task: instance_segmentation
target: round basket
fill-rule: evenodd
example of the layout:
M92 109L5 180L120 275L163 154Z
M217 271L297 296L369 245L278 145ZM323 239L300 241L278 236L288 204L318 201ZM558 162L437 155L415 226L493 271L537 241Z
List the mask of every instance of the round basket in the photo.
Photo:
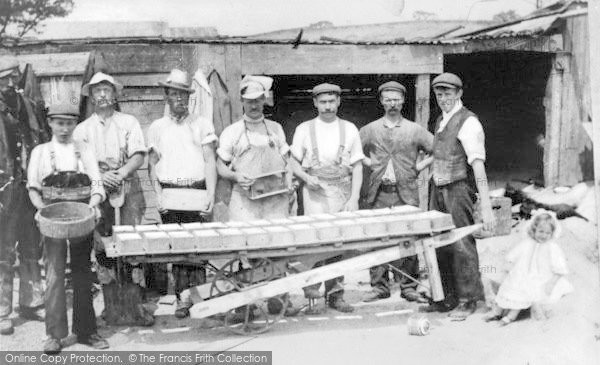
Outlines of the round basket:
M65 239L86 236L94 230L96 224L95 219L95 213L93 208L86 204L78 202L59 202L47 206L41 209L38 216L38 221L41 234L46 237L58 239Z

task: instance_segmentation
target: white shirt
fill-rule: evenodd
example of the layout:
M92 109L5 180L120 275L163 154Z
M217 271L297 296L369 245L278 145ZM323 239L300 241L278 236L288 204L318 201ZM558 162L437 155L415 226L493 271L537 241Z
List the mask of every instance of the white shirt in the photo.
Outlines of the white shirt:
M212 122L195 114L190 114L178 123L169 115L154 121L149 128L147 137L149 149L157 153L160 159L155 167L159 181L178 185L189 185L197 181L206 179L203 146L213 143L217 140Z
M382 181L386 181L384 182L391 184L396 184L396 180L395 171L393 166L392 159L390 159L387 164L386 169L382 178ZM404 118L403 118L396 122L393 122L388 119L384 117L384 126L388 128L390 128L399 127L402 122Z
M57 142L54 136L51 141L37 146L32 151L28 167L28 179L27 188L42 190L42 180L54 172L52 164L51 151L54 150L54 161L57 171L78 171L87 174L92 182L91 187L91 194L98 194L104 199L105 195L99 170L98 165L92 150L85 144L77 141L65 144ZM75 143L79 143L80 160L75 153Z
M471 166L474 160L480 159L484 162L486 158L485 145L485 135L480 121L475 117L472 116L467 118L458 133L458 138L461 142L467 156L468 162ZM442 112L442 120L438 129L437 132L443 131L445 127L454 114L458 112L463 106L462 101L458 99L458 101L452 110L448 113Z
M364 159L359 133L357 128L353 123L341 120L338 118L334 121L329 123L322 121L318 116L315 120L315 126L317 145L319 155L318 159L321 164L335 164L337 158L340 145L340 139L339 122L345 123L345 136L344 151L342 155L342 164L349 166ZM302 161L302 167L309 167L313 158L313 151L310 133L310 121L306 121L299 125L295 131L291 148L292 155L299 161Z
M143 135L139 122L134 116L127 114L115 111L112 116L105 120L95 113L77 126L73 134L74 140L81 140L89 144L93 149L98 161L107 162L111 160L118 163L122 157L129 158L134 154L140 152L146 153ZM121 156L122 151L126 156Z
M228 162L232 161L234 157L238 155L247 148L249 138L252 145L259 146L266 146L269 142L269 138L263 128L258 128L255 130L248 130L246 138L246 126L243 119L225 128L221 134L219 140L219 147L217 150L217 154L223 161ZM273 140L278 147L281 155L284 156L289 152L289 146L286 142L283 129L279 123L267 119L263 119ZM250 123L258 123L256 122L247 122Z

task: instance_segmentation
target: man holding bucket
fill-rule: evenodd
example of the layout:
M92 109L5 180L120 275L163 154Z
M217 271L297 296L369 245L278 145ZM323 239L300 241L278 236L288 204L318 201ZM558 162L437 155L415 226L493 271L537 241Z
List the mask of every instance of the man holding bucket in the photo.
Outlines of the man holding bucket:
M13 323L9 316L12 312L13 300L13 264L18 246L19 262L19 314L21 318L43 321L44 317L42 280L38 261L41 255L38 231L33 218L35 210L28 198L26 186L26 169L29 155L37 140L27 120L24 119L22 110L29 101L17 88L17 81L20 76L17 58L3 55L0 59L0 335L9 335L14 332Z
M216 135L211 121L194 114L190 114L188 108L190 96L194 91L191 87L191 81L186 71L173 69L165 82L158 83L164 88L168 114L153 122L148 131L149 161L150 175L157 198L157 205L163 224L178 223L206 222L213 208L217 178L215 150ZM175 280L175 291L179 298L175 316L181 318L189 316L189 309L193 303L188 296L180 296L181 292L189 287L206 282L204 268L196 264L173 264Z
M37 217L40 223L45 210L52 211L47 205L62 202L80 202L87 203L95 213L91 219L99 217L98 205L106 198L97 162L91 149L83 143L73 140L73 132L77 124L79 113L77 106L69 104L51 106L48 113L49 121L53 136L51 141L38 146L33 150L28 168L28 182L29 196L33 204L39 211ZM48 337L44 344L44 353L58 353L62 347L60 340L68 336L68 327L65 284L65 271L67 263L67 248L69 252L73 291L73 306L72 331L77 337L77 342L89 345L97 349L105 349L109 347L107 342L96 333L96 320L91 289L92 279L90 256L93 246L93 223L89 232L76 232L75 237L59 238L51 238L42 229L46 270L46 284L47 288L45 296L46 320L46 333Z

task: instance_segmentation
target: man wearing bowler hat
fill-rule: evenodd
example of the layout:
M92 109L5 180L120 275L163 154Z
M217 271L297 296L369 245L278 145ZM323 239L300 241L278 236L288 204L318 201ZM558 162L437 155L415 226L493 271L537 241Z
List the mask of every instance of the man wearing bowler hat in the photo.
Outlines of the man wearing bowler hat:
M14 332L13 321L9 317L13 308L13 284L14 274L13 265L18 251L19 263L19 317L26 319L44 321L43 297L44 293L38 261L41 256L39 232L33 218L35 210L28 198L26 186L26 169L31 151L40 139L25 118L25 104L31 102L17 88L17 82L20 77L19 64L16 58L11 56L0 56L0 63L0 335L9 335Z
M148 131L149 163L150 176L156 194L159 212L163 223L181 223L206 222L213 208L217 178L215 144L217 140L212 122L195 114L190 114L188 108L190 96L194 91L191 87L191 81L186 71L173 69L165 82L158 83L164 88L168 111L165 116L153 122ZM173 208L167 209L162 205L163 189L188 189L194 192L204 191L201 210L197 211L178 210ZM205 281L204 268L191 264L174 264L173 269L176 282L175 290L178 295L188 287L201 284ZM179 319L189 316L189 308L193 304L189 298L180 296L175 314Z
M378 87L379 100L384 109L385 115L381 118L366 125L360 131L360 137L366 158L362 162L371 169L367 195L364 200L369 208L374 209L405 205L419 206L417 159L420 151L428 153L432 151L433 136L424 128L402 116L402 108L404 103L406 91L405 86L395 81L389 81ZM391 296L387 265L380 265L371 268L370 273L373 292L364 301L373 301ZM409 301L427 302L417 291L416 282L401 275L400 282L401 296ZM419 270L417 255L394 261L391 265L418 280Z
M473 205L477 192L481 203L484 229L493 230L494 222L488 190L485 166L486 153L484 142L485 138L482 126L476 115L464 106L461 99L463 92L463 82L456 74L444 73L433 79L432 87L442 114L437 118L433 146L432 178L430 184L430 209L450 213L457 228L474 224ZM422 309L426 311L448 311L454 309L449 315L453 320L464 320L477 309L477 300L485 299L479 269L479 262L475 239L470 235L452 244L437 249L437 256L445 298L443 302L437 302Z
M336 85L325 83L314 87L312 91L314 105L318 112L318 117L300 124L296 129L291 149L295 175L304 182L303 195L304 214L332 213L357 210L362 180L362 161L364 157L357 128L353 123L338 118L337 113L340 103L341 88ZM325 282L325 293L330 307L343 312L351 312L355 309L343 300L342 276ZM320 297L319 288L320 284L304 288L305 297L312 299ZM328 264L341 260L343 256L337 256L316 265Z

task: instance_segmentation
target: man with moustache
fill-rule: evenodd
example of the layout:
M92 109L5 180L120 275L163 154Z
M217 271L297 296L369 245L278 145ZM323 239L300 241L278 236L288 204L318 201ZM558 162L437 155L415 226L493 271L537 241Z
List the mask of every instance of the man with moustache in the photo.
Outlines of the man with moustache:
M432 87L442 114L437 118L433 146L432 178L430 184L430 209L450 213L457 228L474 224L473 203L475 199L475 192L479 193L483 221L485 230L492 230L495 224L489 196L485 166L485 137L483 129L477 116L463 105L461 98L463 94L463 82L457 75L450 73L443 73L432 80ZM460 321L464 320L477 309L477 300L484 300L483 288L479 271L479 262L475 239L470 235L450 245L441 247L436 250L445 299L422 309L424 311L438 311L443 312L452 310L449 315L453 320Z
M173 69L165 82L158 83L164 88L166 102L168 106L168 114L153 122L148 131L149 163L149 172L157 198L157 204L163 224L178 223L206 222L213 208L217 178L215 155L215 143L217 139L212 122L189 112L188 107L190 96L194 91L191 87L191 81L186 71ZM175 315L178 319L189 316L189 309L192 305L191 298L181 295L182 291L192 286L205 283L205 272L202 265L185 264L173 264L173 271L175 278L175 291L179 299ZM171 188L204 191L203 197L207 197L202 202L206 204L200 211L166 210L162 204L163 189Z
M3 55L0 59L0 335L11 335L14 331L13 322L9 317L13 308L13 285L14 273L13 266L18 250L19 258L19 316L23 318L44 321L43 297L44 293L38 261L41 256L39 232L34 221L35 209L28 198L26 183L26 169L31 151L39 140L29 126L28 122L21 117L18 106L30 102L17 89L17 81L20 77L17 58Z
M357 128L353 123L338 118L337 113L340 103L341 87L326 83L315 86L312 91L314 105L319 115L314 119L301 124L296 128L291 149L294 172L296 176L304 182L303 195L304 214L332 213L357 210L362 180L362 161L364 157ZM325 294L328 300L329 307L342 312L351 312L355 309L343 300L342 276L325 282ZM320 297L319 284L304 288L305 298L312 299ZM316 264L318 266L340 261L343 256L338 256Z
M368 193L365 200L369 208L374 209L405 205L419 206L417 159L420 151L428 153L432 151L433 136L426 129L411 121L404 118L401 113L405 98L406 88L401 84L395 81L390 81L379 86L378 91L380 102L384 109L385 113L383 117L364 126L360 131L360 137L366 158L362 162L372 170L369 179ZM370 269L371 284L373 291L364 301L368 302L390 297L390 288L387 265L380 265ZM427 302L417 291L416 282L402 276L400 282L401 296L409 301ZM391 262L393 266L418 280L419 270L417 255Z
M135 225L141 223L144 206L139 180L136 176L136 172L144 162L146 151L142 130L138 121L134 116L117 111L117 95L124 87L111 76L102 72L96 72L88 83L82 86L81 94L90 98L95 112L75 128L73 135L74 140L83 141L92 148L97 159L102 179L94 184L101 183L106 191L107 199L100 203L102 217L97 227L98 233L102 236L112 236L112 227L116 224ZM116 291L106 290L106 285L116 285L116 259L107 258L102 242L96 242L96 252L98 278L104 289L105 301L107 293L116 293ZM132 271L132 279L138 280L140 267L133 269L127 264L127 271ZM148 314L143 318L139 318L141 325L150 325L153 321ZM115 206L122 210L121 222L115 222ZM141 280L136 282L145 285Z

